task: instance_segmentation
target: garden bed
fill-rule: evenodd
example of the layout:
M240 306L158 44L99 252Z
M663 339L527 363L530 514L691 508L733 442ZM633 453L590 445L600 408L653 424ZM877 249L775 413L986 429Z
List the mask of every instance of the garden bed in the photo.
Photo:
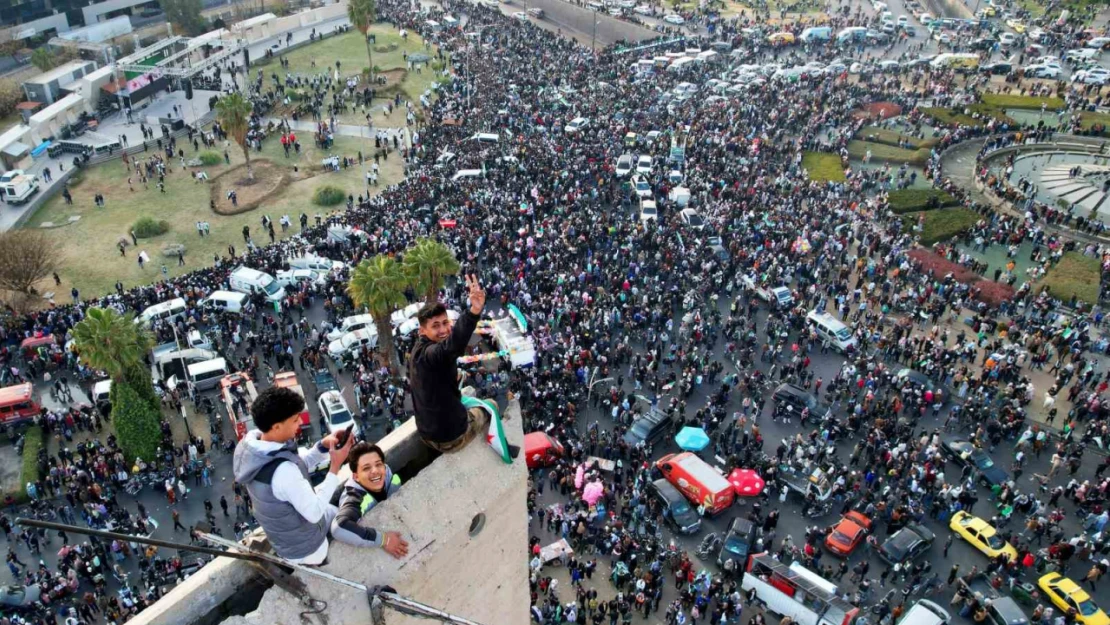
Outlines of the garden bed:
M920 138L888 129L871 126L864 126L857 134L855 138L864 141L898 147L900 143L910 145L912 149L931 148L940 143L938 138Z
M245 164L230 169L210 179L210 196L214 204L214 212L221 215L234 215L253 210L263 202L281 193L293 179L292 173L289 169L279 166L268 160L256 160L251 163L254 181L247 180L247 170ZM227 192L233 189L237 195L237 205L233 205L227 198Z
M889 192L888 197L889 207L896 214L925 211L957 205L959 202L952 196L946 192L935 189L903 189Z
M1051 267L1042 280L1037 283L1036 292L1040 292L1042 288L1047 287L1051 296L1065 302L1070 302L1074 298L1091 306L1099 302L1101 270L1099 259L1085 256L1078 252L1066 252L1055 266Z
M871 161L924 165L930 154L930 150L925 148L910 150L880 143L873 143L864 141L854 140L849 142L848 149L850 156L857 159L863 160L867 152L871 151Z
M1065 103L1062 98L1056 97L1027 96L1010 94L982 94L981 99L982 104L1001 109L1009 108L1041 110L1042 105L1046 105L1047 110L1057 111L1065 107Z
M933 210L907 213L902 216L903 224L905 229L915 229L923 217L922 229L918 232L920 244L927 246L950 239L970 229L980 218L979 214L972 210L961 207L952 207Z
M823 182L833 181L838 182L847 181L841 162L840 155L821 152L804 152L802 164L808 173L810 179L814 181Z

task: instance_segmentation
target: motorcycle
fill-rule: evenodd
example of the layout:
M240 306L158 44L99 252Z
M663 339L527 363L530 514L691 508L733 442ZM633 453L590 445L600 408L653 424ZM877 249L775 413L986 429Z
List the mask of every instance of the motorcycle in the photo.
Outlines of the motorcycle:
M696 552L698 558L707 559L721 547L722 540L714 531L704 537Z

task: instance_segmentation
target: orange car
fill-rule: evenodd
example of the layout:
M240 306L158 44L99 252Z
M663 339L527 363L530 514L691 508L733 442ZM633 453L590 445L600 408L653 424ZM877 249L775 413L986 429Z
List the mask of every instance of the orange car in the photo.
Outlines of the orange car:
M852 552L864 539L871 527L871 521L867 516L855 511L850 511L845 515L826 537L825 545L828 550L834 554L843 557L849 556Z

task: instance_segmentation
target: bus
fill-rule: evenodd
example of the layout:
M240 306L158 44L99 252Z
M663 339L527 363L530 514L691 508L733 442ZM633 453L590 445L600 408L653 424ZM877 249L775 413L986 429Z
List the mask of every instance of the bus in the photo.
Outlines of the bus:
M741 587L746 591L754 590L757 598L765 603L767 610L780 616L788 616L801 625L853 625L859 613L859 609L838 597L835 584L802 567L798 563L788 566L773 559L770 553L764 553L750 555Z

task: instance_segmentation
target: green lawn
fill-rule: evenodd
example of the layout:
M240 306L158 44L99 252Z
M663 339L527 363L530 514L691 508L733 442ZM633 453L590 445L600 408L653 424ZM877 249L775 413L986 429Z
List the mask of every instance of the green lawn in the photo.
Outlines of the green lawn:
M938 205L934 208L941 208L957 204L956 199L947 193L936 189L904 189L889 192L888 197L890 207L895 214L900 214L930 210L929 205L931 198L936 198Z
M1110 114L1092 111L1084 111L1080 113L1080 127L1084 130L1091 130L1093 126L1100 125L1104 134L1110 126Z
M1047 105L1047 110L1055 111L1064 108L1065 104L1063 98L1053 97L1040 97L1011 94L982 94L981 99L982 103L989 106L999 108L1010 108L1040 110L1043 105Z
M1045 276L1036 286L1036 292L1040 292L1043 287L1047 287L1052 296L1064 302L1070 302L1073 297L1092 306L1098 303L1100 283L1100 261L1096 258L1085 256L1078 252L1067 252L1055 266L1050 269Z
M846 180L840 157L835 154L820 152L804 152L802 164L808 173L810 179L819 182L835 181L839 182Z
M924 215L924 221L921 232L918 232L920 245L930 246L938 242L947 240L965 231L974 225L980 218L979 214L969 209L961 207L953 207L921 212L908 213L902 216L904 229L912 229L917 227L921 216Z
M865 141L898 147L899 143L907 144L915 149L922 148L933 148L939 141L939 139L933 138L920 138L888 129L871 126L865 126L857 133L856 138Z
M849 142L848 147L849 154L854 158L862 160L870 149L872 161L896 163L923 164L929 159L930 149L922 148L915 150L909 150L884 144L854 140Z
M1059 5L1059 9L1068 9L1072 16L1082 15L1086 15L1089 10L1092 14L1092 17L1097 14L1100 8L1106 4L1106 0L1064 0ZM1035 18L1045 15L1046 4L1045 0L1017 0L1019 5L1024 9L1030 12ZM1054 10L1053 16L1058 17L1061 10Z
M922 109L923 113L931 117L940 124L945 125L958 124L973 127L983 126L983 120L975 118L962 112L962 109L958 110L939 107L927 107Z
M289 60L289 67L286 72L308 76L336 71L335 62L340 62L339 71L341 77L360 74L371 66L366 45L360 32L355 29L340 35L326 38L319 42L304 46L280 55ZM432 46L427 46L419 36L410 31L405 39L400 38L397 27L386 23L377 23L370 30L370 34L376 36L376 43L372 44L374 65L381 71L408 68L403 54L417 52L426 54L434 60L437 50ZM435 81L435 72L429 64L424 64L420 70L410 70L401 85L401 89L411 101L419 102L419 98ZM267 74L280 68L275 58L257 64Z
M356 196L365 192L365 173L357 166L335 173L323 172L319 161L330 154L356 158L359 150L371 155L374 145L352 137L338 137L331 151L314 148L312 134L301 136L302 154L297 158L286 159L277 140L268 140L262 153L252 153L252 159L268 159L291 172L296 164L303 179L296 179L257 209L229 217L210 211L210 183L199 183L180 171L180 162L173 162L166 178L166 194L160 194L154 180L145 191L138 179L133 179L134 192L127 187L128 174L119 160L101 164L84 173L82 181L70 187L75 204L67 206L60 194L50 199L29 221L25 228L34 228L45 222L66 223L69 216L80 215L79 222L48 230L62 244L61 287L56 287L51 279L40 286L40 291L54 291L59 302L68 300L71 287L76 286L84 297L110 292L118 278L127 287L161 280L160 265L166 264L170 278L213 263L213 255L227 256L229 245L234 245L238 254L246 248L241 233L243 225L249 225L256 244L270 243L261 228L260 218L264 212L276 222L286 213L294 222L287 235L300 231L296 220L303 211L311 216L333 212L313 205L310 199L316 188L324 184L336 185ZM171 227L169 233L150 239L139 239L138 250L146 250L152 261L143 270L138 267L135 248L129 245L126 257L121 257L116 242L127 235L132 225L141 215L168 221ZM378 190L399 181L403 175L401 160L396 152L381 164ZM186 245L185 267L178 267L175 259L162 257L161 249L172 242ZM207 220L211 225L211 236L199 237L194 223ZM242 151L235 145L229 151L233 167L243 163ZM197 168L214 178L229 167L221 165ZM105 195L105 208L97 208L91 199L96 192ZM282 237L281 228L275 225L276 236ZM186 147L187 159L195 155Z

